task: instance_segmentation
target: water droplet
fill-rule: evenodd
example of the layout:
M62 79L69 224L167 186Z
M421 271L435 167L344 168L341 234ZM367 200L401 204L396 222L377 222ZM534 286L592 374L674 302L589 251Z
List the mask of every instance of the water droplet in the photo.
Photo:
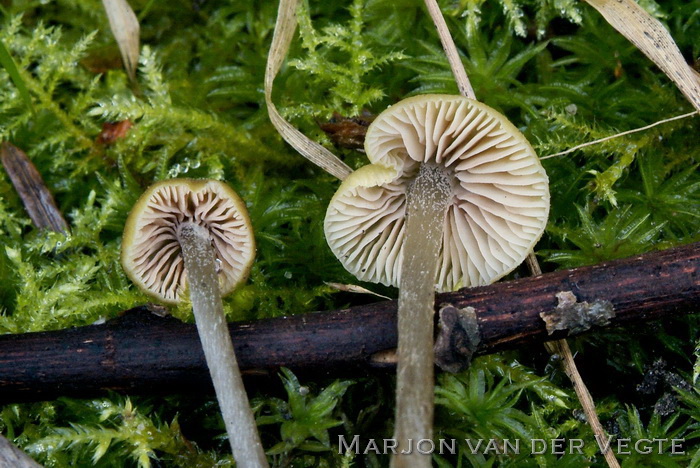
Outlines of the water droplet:
M168 172L168 176L171 178L175 178L181 172L181 168L180 164L175 164L175 165L171 167L171 168Z

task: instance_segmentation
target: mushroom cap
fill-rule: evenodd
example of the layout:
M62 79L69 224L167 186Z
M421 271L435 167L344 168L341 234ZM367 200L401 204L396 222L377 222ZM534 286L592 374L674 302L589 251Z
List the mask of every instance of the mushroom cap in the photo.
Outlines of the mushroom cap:
M369 127L365 141L365 150L372 164L362 167L345 179L329 204L324 227L328 244L341 263L360 280L398 286L403 255L406 191L422 162L440 166L452 182L453 196L446 213L440 261L436 278L436 290L443 291L491 283L509 273L523 261L542 235L547 221L549 206L548 178L536 154L524 136L501 114L480 102L459 96L445 95L422 95L403 100L381 113Z
M126 221L122 243L121 260L127 276L145 292L161 301L173 304L179 302L187 282L187 275L177 235L178 226L185 222L191 222L209 228L219 271L219 283L222 296L228 294L240 283L246 279L254 258L255 248L253 232L245 204L235 192L224 183L217 180L171 179L156 183L145 191L133 207Z

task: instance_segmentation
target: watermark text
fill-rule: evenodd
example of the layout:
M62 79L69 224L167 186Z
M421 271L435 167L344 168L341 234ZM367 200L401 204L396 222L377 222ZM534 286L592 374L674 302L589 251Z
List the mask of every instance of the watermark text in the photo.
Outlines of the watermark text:
M424 454L456 454L460 445L473 455L504 455L525 453L562 455L569 454L583 454L586 443L583 439L567 439L563 438L522 440L518 439L408 439L401 446L396 439L361 439L359 435L355 435L349 440L341 434L338 441L338 453L373 454L381 455L392 454L408 455L413 453ZM617 454L661 454L684 455L684 439L659 438L643 439L607 438L596 436L596 443L601 451L611 450Z

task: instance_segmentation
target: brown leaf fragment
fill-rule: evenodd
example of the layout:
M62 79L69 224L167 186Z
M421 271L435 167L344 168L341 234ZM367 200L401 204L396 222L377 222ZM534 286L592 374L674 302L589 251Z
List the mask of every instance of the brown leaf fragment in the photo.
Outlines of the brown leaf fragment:
M113 70L121 69L123 64L118 48L114 46L109 46L94 49L84 58L80 60L80 64L93 74L103 74Z
M336 147L352 149L363 149L366 132L368 127L376 116L366 111L364 111L360 116L347 118L335 112L333 116L328 122L319 124L319 127L329 136Z
M24 152L10 143L4 142L0 148L0 159L7 173L34 225L39 229L47 229L65 234L69 233L68 225L57 207L52 194L46 186L42 177L34 165Z
M102 127L102 129L95 142L99 144L109 145L114 143L119 139L124 138L133 125L129 119L117 122L105 122Z
M570 291L561 291L555 295L558 300L558 304L556 308L539 314L545 322L547 330L550 335L559 330L566 330L572 334L580 333L589 329L593 326L604 326L608 324L610 319L614 317L615 313L612 302L598 299L590 303L586 301L578 303L575 295Z

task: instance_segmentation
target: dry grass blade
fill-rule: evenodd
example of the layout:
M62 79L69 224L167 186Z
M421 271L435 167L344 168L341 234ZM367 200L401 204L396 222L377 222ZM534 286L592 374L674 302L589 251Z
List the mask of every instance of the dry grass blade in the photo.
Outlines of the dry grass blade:
M663 25L632 0L585 0L592 6L597 9L610 24L629 40L657 65L678 87L695 108L700 111L700 84L692 69L685 61L673 39Z
M610 446L606 446L606 441L610 440L610 437L606 435L598 417L593 399L578 370L571 351L566 340L556 341L545 343L545 347L551 355L560 355L564 361L563 366L564 370L572 383L576 394L581 404L586 418L594 433L598 446L610 468L621 468Z
M695 111L661 120L639 128L629 130L596 140L584 143L576 146L564 151L540 157L540 160L544 160L569 154L580 149L607 141L627 135L647 130L662 124L698 115L699 111Z
M373 295L384 299L391 300L391 298L387 296L374 292L363 287L358 285L337 283L335 282L323 282L328 286L336 290L343 292L348 292L352 293L361 294Z
M272 100L272 93L273 83L283 63L286 56L297 25L296 10L299 0L281 0L280 4L272 42L267 62L264 82L265 98L269 116L271 121L287 143L309 160L327 172L343 181L353 170L331 152L319 144L311 140L295 128L280 115Z
M581 405L592 429L598 440L607 440L607 437L599 421L593 401L588 390L579 373L566 339L546 344L547 349L550 354L560 353L563 358L563 365L565 372L572 382ZM453 41L438 5L435 0L425 0L426 4L440 36L445 51L447 55L456 81L461 94L466 97L476 99L475 95L458 55ZM538 276L542 274L540 267L535 255L531 252L526 259L527 264L533 276ZM616 468L620 467L612 451L601 446L601 450L610 468Z
M4 437L0 435L0 466L4 467L25 468L41 468L42 465L39 464L18 448L11 443Z
M460 58L453 39L450 33L436 0L425 0L426 6L436 27L438 33L444 50L449 62L459 90L461 95L472 99L476 99L474 91L469 80L463 64Z
M610 468L620 468L619 463L609 446L605 447L603 441L609 440L599 420L593 399L578 370L572 353L566 339L554 341L545 343L545 347L551 356L557 355L562 358L562 367L572 383L576 394L588 422L598 442L599 447L607 463ZM542 272L535 254L531 252L526 259L527 264L532 276L541 276Z
M139 57L139 42L140 28L138 20L134 12L126 0L102 0L110 25L112 31L119 47L126 70L131 80L134 81Z

